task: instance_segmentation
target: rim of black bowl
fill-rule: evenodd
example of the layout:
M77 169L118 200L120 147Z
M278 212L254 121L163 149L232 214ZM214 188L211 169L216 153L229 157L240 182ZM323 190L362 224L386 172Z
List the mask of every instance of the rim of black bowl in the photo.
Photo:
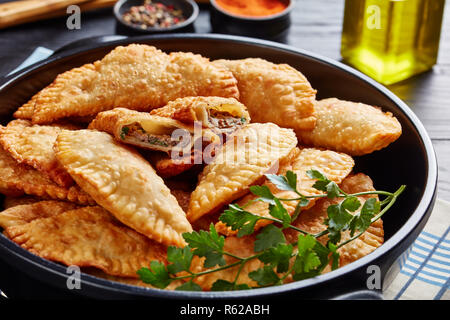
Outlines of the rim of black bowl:
M269 21L277 18L282 17L290 13L293 9L295 5L296 0L287 0L289 3L287 7L282 11L278 13L266 16L260 16L262 17L254 16L250 16L238 15L227 11L218 5L217 6L216 0L210 0L210 4L218 11L226 15L239 20L246 21Z
M199 8L197 3L193 0L175 0L181 3L182 2L188 3L192 7L193 11L191 15L183 22L166 28L158 28L150 27L146 29L142 29L124 21L121 14L120 15L120 10L123 5L130 0L120 0L115 3L113 10L115 16L117 21L126 27L134 30L144 34L147 33L155 33L162 32L175 31L186 27L194 22L197 18L199 14ZM144 0L141 1L144 2Z
M331 272L314 277L282 285L238 291L212 291L208 292L163 290L129 285L100 278L84 273L82 275L82 283L91 288L125 295L129 294L143 297L163 299L205 299L209 300L259 297L262 298L280 293L285 293L308 288L322 284L330 280L344 276L386 255L411 234L422 221L433 204L437 191L437 160L431 140L425 128L420 120L410 108L399 98L384 86L352 67L330 58L299 48L270 41L240 36L216 34L186 34L173 34L145 35L107 42L93 46L85 46L59 53L14 73L0 80L0 91L11 85L17 80L26 75L36 71L55 61L105 47L156 40L176 39L192 39L220 41L249 44L276 49L305 56L317 61L342 70L361 80L375 88L394 102L401 112L405 114L417 131L425 149L428 167L425 188L419 203L403 226L399 229L375 251L351 263ZM66 267L35 255L0 234L0 249L17 260L27 264L27 268L34 267L60 278L67 279Z

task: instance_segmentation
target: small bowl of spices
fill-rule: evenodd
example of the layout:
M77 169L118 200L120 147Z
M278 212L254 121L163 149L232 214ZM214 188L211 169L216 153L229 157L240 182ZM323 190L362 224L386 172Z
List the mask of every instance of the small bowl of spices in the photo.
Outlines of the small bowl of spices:
M291 23L290 14L294 6L294 0L211 0L211 8L210 19L213 32L247 36L281 41L286 35Z
M188 31L192 31L194 22L198 16L199 12L199 8L195 1L191 0L119 0L114 7L114 13L119 24L119 31L123 30L127 33L156 33Z

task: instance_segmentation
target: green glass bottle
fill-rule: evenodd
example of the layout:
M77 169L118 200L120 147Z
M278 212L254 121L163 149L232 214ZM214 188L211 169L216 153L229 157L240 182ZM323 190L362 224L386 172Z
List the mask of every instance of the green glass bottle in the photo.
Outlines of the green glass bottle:
M436 63L438 54L440 34L445 0L346 0L345 6L341 48L341 54L344 60L381 83L388 85L405 79L415 74L428 70Z

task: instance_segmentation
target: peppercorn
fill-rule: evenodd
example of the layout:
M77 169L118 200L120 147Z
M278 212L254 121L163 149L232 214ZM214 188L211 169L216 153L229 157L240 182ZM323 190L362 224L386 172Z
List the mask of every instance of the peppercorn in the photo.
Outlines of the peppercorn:
M144 30L151 28L167 28L183 22L185 21L182 11L171 5L164 5L163 3L153 2L150 0L145 0L143 4L139 6L133 6L126 12L122 16L123 20L128 23Z

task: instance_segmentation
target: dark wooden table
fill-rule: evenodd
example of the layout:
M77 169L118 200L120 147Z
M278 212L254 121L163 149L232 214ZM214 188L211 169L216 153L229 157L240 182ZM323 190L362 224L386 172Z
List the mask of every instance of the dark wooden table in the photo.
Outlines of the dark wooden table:
M436 151L439 163L439 186L438 197L450 201L450 9L448 4L444 15L438 64L430 71L388 87L396 94L407 103L423 122L431 137ZM111 9L101 9L93 12L83 13L81 19L81 29L69 31L66 27L66 17L53 19L0 30L0 76L7 74L22 62L38 46L43 46L55 50L75 40L87 37L116 34L116 23ZM296 7L293 12L293 22L286 43L293 46L311 51L340 61L340 41L342 25L344 0L298 0ZM202 5L199 17L195 24L195 33L211 33L208 5Z

